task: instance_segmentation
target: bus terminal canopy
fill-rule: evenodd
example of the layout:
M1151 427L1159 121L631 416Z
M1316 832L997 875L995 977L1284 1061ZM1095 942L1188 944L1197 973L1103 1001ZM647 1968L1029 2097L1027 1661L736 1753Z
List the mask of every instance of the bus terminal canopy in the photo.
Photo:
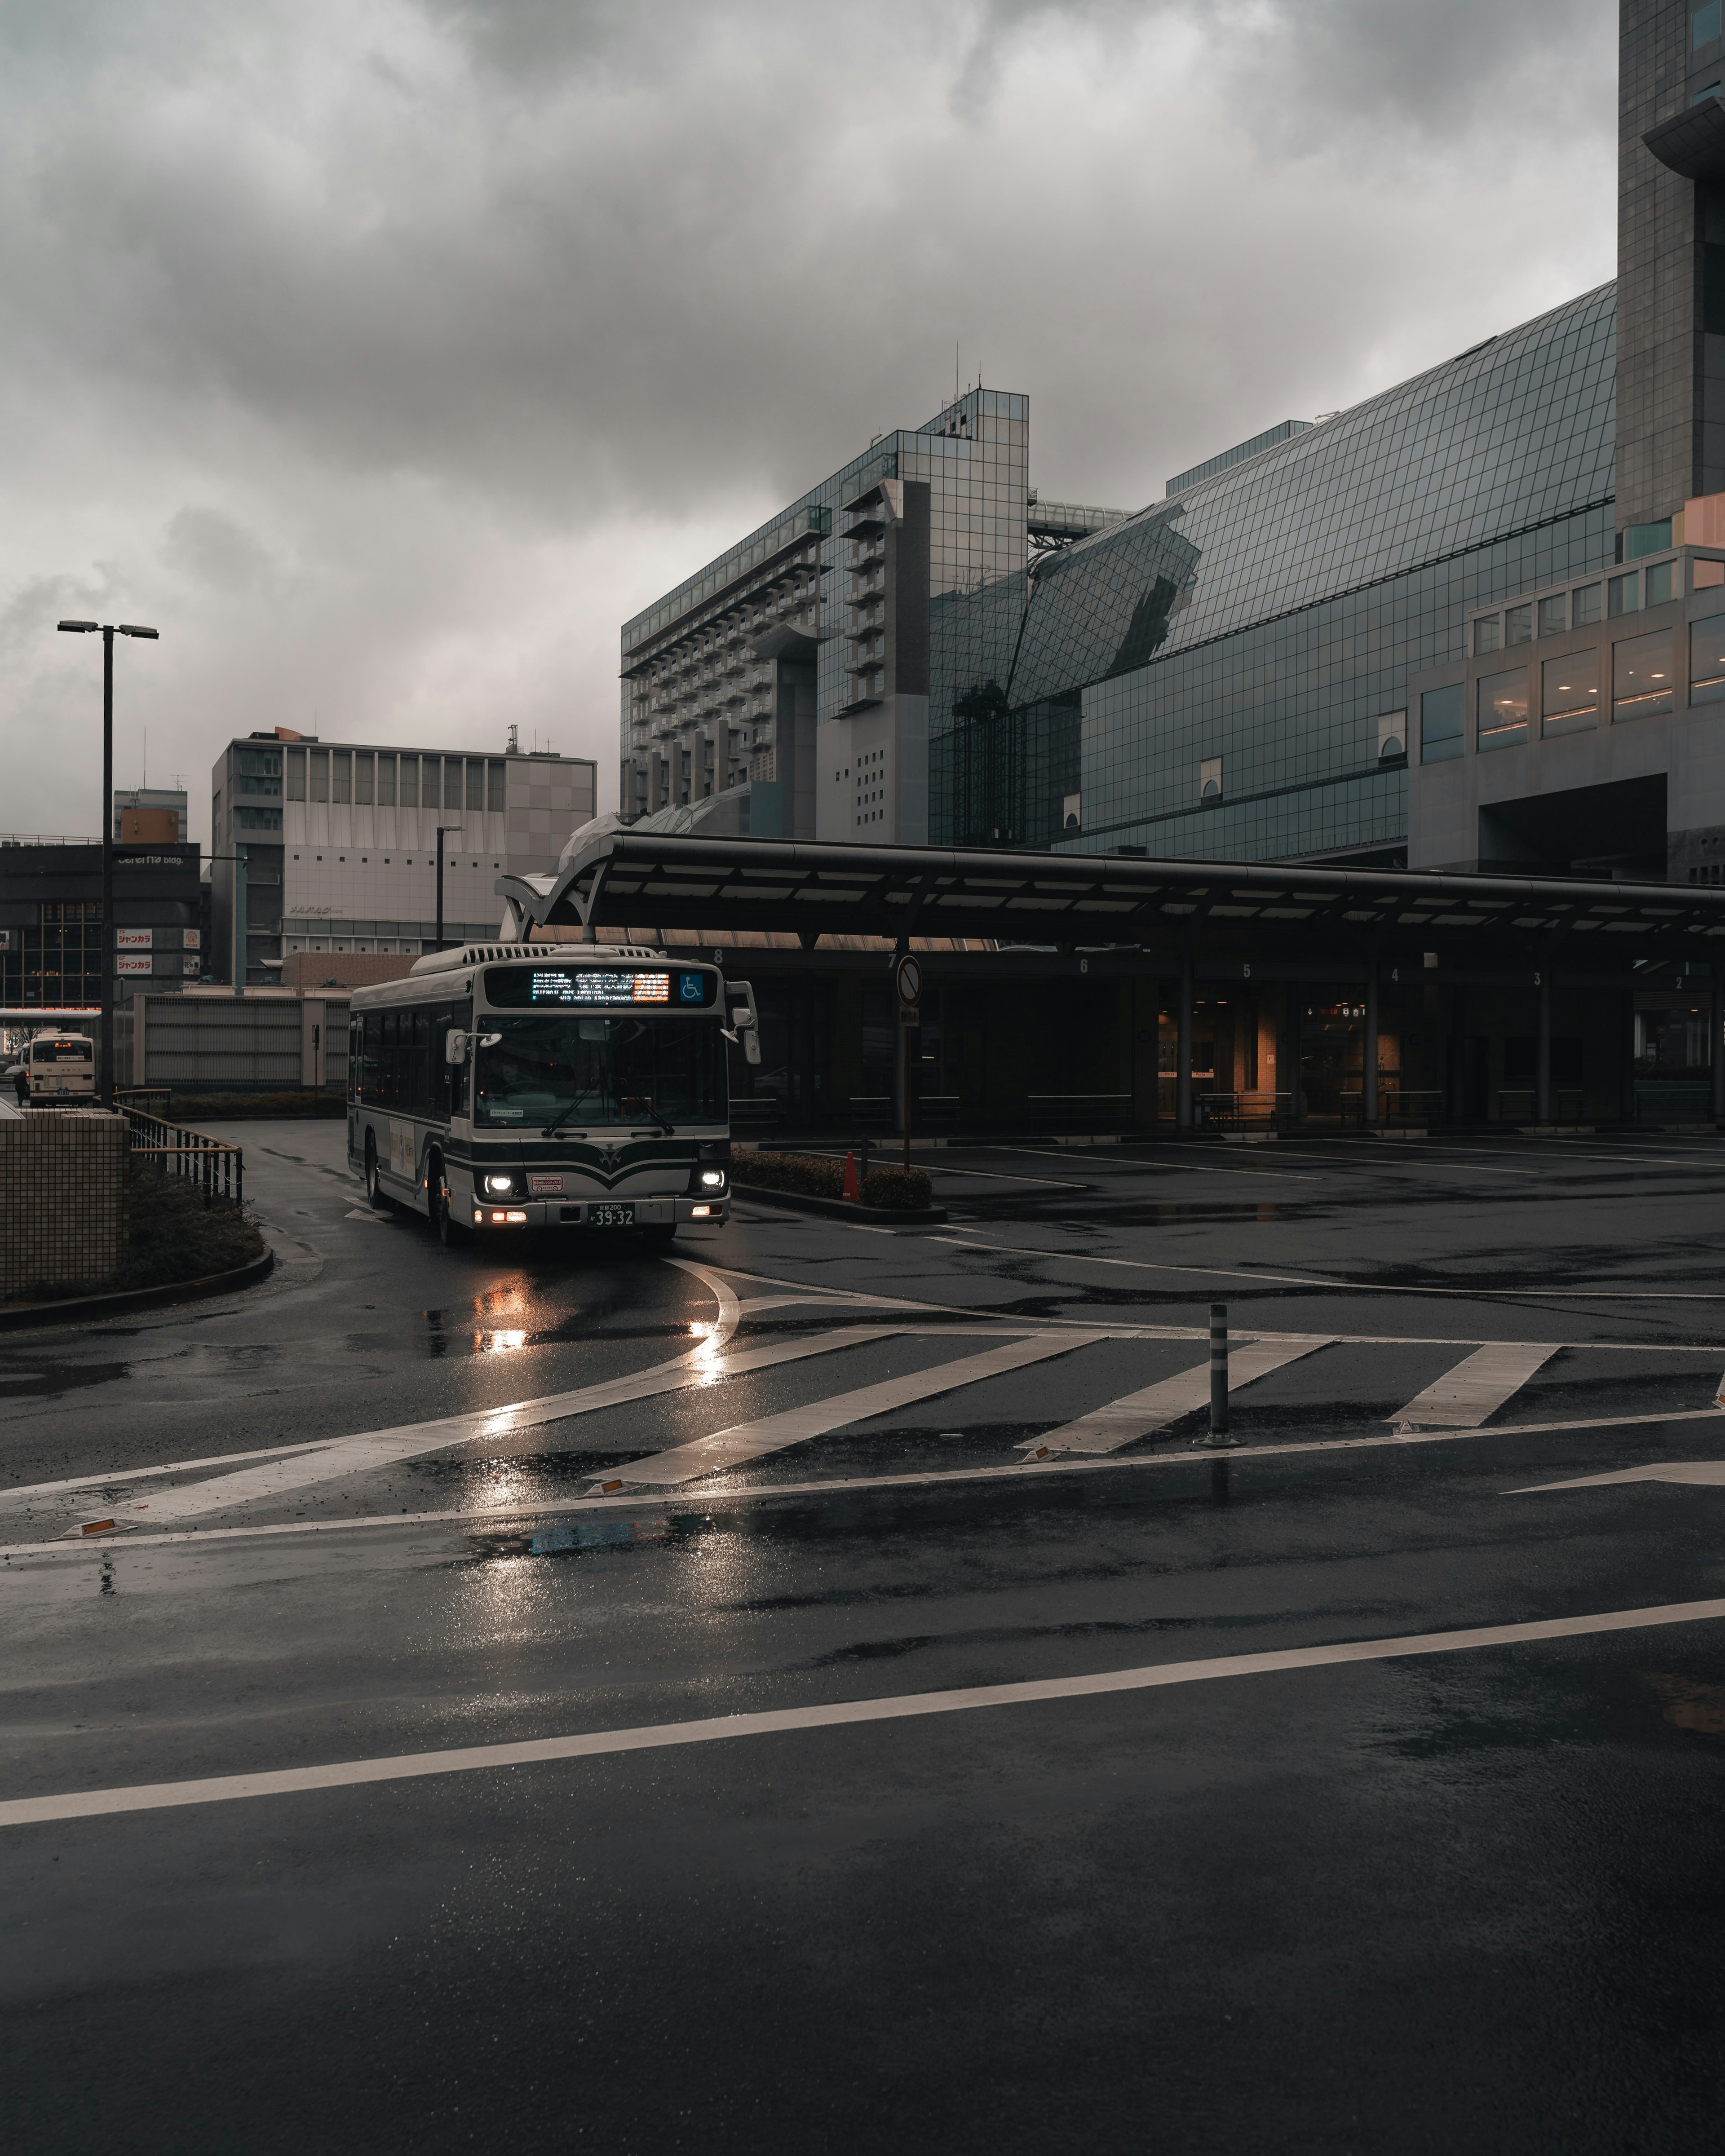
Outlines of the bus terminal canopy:
M684 836L610 829L575 851L556 874L500 877L495 888L510 904L506 935L536 925L793 932L811 950L823 933L883 937L901 945L911 937L978 937L1070 950L1128 946L1171 956L1200 942L1206 950L1287 959L1419 951L1448 966L1492 963L1524 965L1561 949L1564 969L1614 974L1650 962L1686 959L1712 969L1725 959L1725 888L1523 875L1266 865Z

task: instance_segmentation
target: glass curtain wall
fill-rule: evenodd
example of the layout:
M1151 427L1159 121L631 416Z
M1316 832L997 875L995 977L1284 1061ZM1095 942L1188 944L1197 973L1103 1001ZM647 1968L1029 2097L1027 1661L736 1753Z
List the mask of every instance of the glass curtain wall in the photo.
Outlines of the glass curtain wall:
M1466 613L1500 597L1607 566L1613 558L1615 292L1608 285L1262 453L1144 513L1177 528L1196 562L1189 597L1151 663L1084 690L1082 726L1082 832L1061 844L1092 852L1127 846L1170 857L1261 858L1378 849L1392 856L1406 832L1404 757L1379 756L1379 717L1404 708L1409 673L1461 655ZM1205 798L1202 767L1219 757L1226 785Z

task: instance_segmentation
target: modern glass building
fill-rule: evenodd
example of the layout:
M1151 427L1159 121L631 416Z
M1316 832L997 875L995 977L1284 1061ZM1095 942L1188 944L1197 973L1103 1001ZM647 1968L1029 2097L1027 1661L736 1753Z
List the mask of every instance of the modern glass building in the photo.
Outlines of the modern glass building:
M919 843L947 829L953 814L929 766L930 709L949 711L969 690L1009 671L1030 557L1123 520L1119 510L1037 502L1029 483L1029 403L1023 394L978 388L959 397L919 429L891 432L623 626L620 813L625 823L667 814L678 823L760 834Z
M1319 424L1287 421L1179 475L1164 499L1138 514L1038 503L1029 485L1028 399L1008 392L973 390L919 429L891 434L624 626L622 813L762 835L1136 851L1172 856L1405 858L1409 675L1461 653L1466 616L1506 593L1592 570L1613 553L1614 307L1606 285Z
M1606 285L1364 403L1185 485L1137 519L1078 544L1060 567L1061 585L1140 585L1140 639L1156 646L1142 659L1124 649L1078 690L1078 771L1059 844L1177 858L1359 858L1389 865L1404 857L1409 675L1462 651L1466 616L1502 596L1596 568L1613 558L1614 290ZM1047 670L1009 694L1034 737L1050 688ZM1174 558L1147 545L1150 531L1182 549L1186 576L1171 607L1157 593ZM1118 557L1135 547L1143 566L1127 569ZM1043 601L1027 610L1026 647Z

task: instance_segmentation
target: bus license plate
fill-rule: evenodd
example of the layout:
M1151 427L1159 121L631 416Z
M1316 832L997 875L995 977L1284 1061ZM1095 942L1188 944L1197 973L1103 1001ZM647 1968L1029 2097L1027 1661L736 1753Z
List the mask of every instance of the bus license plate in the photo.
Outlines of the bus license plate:
M587 1217L588 1224L603 1227L633 1225L635 1220L635 1208L632 1201L589 1204Z

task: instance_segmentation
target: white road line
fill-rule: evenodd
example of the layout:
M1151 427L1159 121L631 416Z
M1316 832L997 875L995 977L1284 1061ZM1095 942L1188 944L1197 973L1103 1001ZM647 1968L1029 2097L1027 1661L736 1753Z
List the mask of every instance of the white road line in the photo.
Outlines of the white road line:
M693 1361L687 1358L541 1400L331 1440L316 1451L282 1459L145 1499L122 1501L111 1508L115 1519L146 1523L206 1516L347 1477L475 1439L496 1439L526 1429L822 1354L891 1335L901 1328L875 1325L844 1329ZM68 1534L81 1537L84 1525L76 1522Z
M1300 1455L1393 1449L1556 1433L1717 1419L1718 1409L1708 1409L1485 1428L1234 1446L1223 1452L1188 1448L1166 1452L1087 1460L1068 1456L955 1470L926 1469L893 1475L724 1485L694 1494L693 1502L735 1505L796 1496L919 1490L946 1485L1020 1481L1055 1475L1070 1476L1221 1461L1271 1460ZM663 1501L646 1491L630 1495L552 1498L435 1511L177 1531L133 1537L116 1543L104 1537L0 1544L0 1559L66 1558L100 1548L134 1556L187 1543L205 1548L237 1540L418 1527L457 1527L465 1523L501 1529L569 1514L634 1512Z
M1505 1494L1535 1494L1561 1490L1654 1481L1709 1486L1725 1486L1725 1460L1678 1462L1661 1462L1647 1466L1515 1489Z
M401 1780L610 1756L726 1740L897 1721L983 1709L1099 1697L1211 1681L1438 1655L1717 1620L1725 1614L1725 1600L1712 1599L1456 1630L1335 1642L1311 1646L1191 1660L1070 1676L844 1702L518 1742L335 1763L327 1765L14 1799L0 1802L0 1828L364 1786Z
M1276 1179L1317 1180L1320 1178L1288 1170L1274 1170L1255 1167L1231 1167L1184 1162L1172 1163L1159 1159L1141 1158L1135 1154L1121 1159L1121 1165L1167 1173L1209 1173L1228 1176L1260 1175ZM1066 1159L1067 1154L1050 1152L1040 1148L1002 1146L997 1148L982 1148L1020 1156Z
M0 1491L0 1509L12 1508L26 1502L59 1493L182 1473L191 1473L234 1463L321 1450L332 1440L322 1439L288 1445L262 1447L240 1452L173 1461L149 1466L113 1470L32 1485L15 1486Z
M1209 1366L1207 1359L1187 1371L1116 1400L1025 1444L1027 1447L1045 1446L1050 1450L1096 1455L1111 1452L1207 1404L1209 1396ZM1232 1392L1330 1343L1323 1338L1285 1339L1257 1339L1232 1346L1229 1364L1229 1390Z
M1040 1327L1070 1326L1090 1331L1097 1329L1094 1320L1040 1316L1034 1320L1015 1319L1011 1313L907 1299L870 1296L859 1291L834 1289L811 1289L810 1300L850 1300L896 1310L926 1312L967 1318L988 1318L1003 1325L1026 1323ZM1426 1335L1282 1335L1254 1327L1250 1329L1251 1337L1332 1337L1341 1344L1473 1347L1487 1343L1478 1339ZM1560 1344L1594 1352L1720 1354L1720 1343L1705 1343L1575 1341ZM1172 1327L1142 1325L1109 1328L1109 1337L1207 1338L1207 1327L1200 1326ZM726 1267L729 1276L788 1288L801 1288L803 1284ZM1407 1290L1397 1291L1471 1293L1461 1290L1431 1291ZM991 1249L997 1246L958 1244L959 1248ZM1316 1282L1346 1290L1353 1284ZM1515 1292L1552 1293L1557 1291L1528 1291ZM1594 1291L1563 1291L1589 1295ZM930 1238L947 1243L952 1238Z
M1388 1419L1404 1427L1478 1427L1506 1403L1558 1349L1558 1343L1492 1342L1481 1346L1399 1409Z
M1374 1154L1368 1157L1356 1152L1353 1147L1337 1147L1332 1141L1299 1141L1302 1157L1346 1159L1352 1166L1368 1158L1377 1168L1414 1168L1423 1167L1439 1168L1447 1156L1421 1153L1404 1158L1399 1155L1392 1159L1380 1159ZM1479 1172L1514 1176L1527 1178L1533 1177L1535 1170L1479 1167L1464 1164L1459 1171L1463 1173Z
M747 1423L618 1467L614 1474L632 1485L670 1486L712 1474L813 1438L1092 1343L1106 1335L1041 1332L937 1367L886 1380L765 1419Z
M1571 1150L1568 1141L1553 1140L1548 1147L1503 1147L1502 1151L1517 1157L1548 1162L1572 1159L1596 1160L1638 1165L1645 1163L1693 1168L1694 1161L1649 1154L1621 1154L1589 1151ZM1444 1150L1461 1153L1475 1153L1488 1149L1452 1144L1444 1142Z
M1347 1281L1319 1276L1279 1275L1213 1266L1173 1265L1024 1246L999 1245L982 1242L968 1231L964 1238L931 1234L923 1240L985 1255L1019 1255L1050 1261L1086 1263L1155 1272L1300 1286L1339 1293L1378 1293L1484 1300L1551 1299L1556 1297L1606 1300L1725 1301L1725 1292L1650 1289L1525 1287L1508 1289L1483 1289Z

